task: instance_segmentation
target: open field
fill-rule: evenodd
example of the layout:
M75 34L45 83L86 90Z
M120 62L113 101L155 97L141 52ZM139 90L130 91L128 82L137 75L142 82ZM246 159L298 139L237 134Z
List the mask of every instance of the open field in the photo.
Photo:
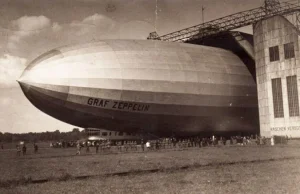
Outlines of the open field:
M14 150L0 150L0 193L46 193L144 193L300 193L300 143L295 140L288 145L266 146L244 146L190 148L186 150L164 150L155 152L106 154L95 154L92 147L91 153L75 156L76 149L72 148L64 149L41 149L39 154L33 154L29 148L29 155L17 157Z

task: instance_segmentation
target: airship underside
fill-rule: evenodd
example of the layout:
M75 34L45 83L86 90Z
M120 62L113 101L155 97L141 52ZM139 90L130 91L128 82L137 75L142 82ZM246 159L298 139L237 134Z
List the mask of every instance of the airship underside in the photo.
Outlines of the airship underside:
M256 84L247 68L239 58L231 52L223 49L182 43L173 43L144 40L106 40L100 42L57 48L42 55L29 64L18 81L25 95L33 105L50 116L73 125L85 128L102 128L118 131L142 131L160 135L177 134L191 134L225 132L252 132L257 131L259 126Z

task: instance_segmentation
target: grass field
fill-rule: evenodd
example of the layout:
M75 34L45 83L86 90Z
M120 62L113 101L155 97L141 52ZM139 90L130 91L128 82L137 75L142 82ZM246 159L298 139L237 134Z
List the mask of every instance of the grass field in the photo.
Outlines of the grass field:
M297 140L286 145L268 146L240 146L193 148L185 150L165 150L154 152L123 153L113 154L95 154L92 147L90 154L75 155L76 150L72 148L64 149L40 149L38 154L33 154L29 148L29 155L17 157L15 151L9 149L0 151L0 193L117 193L300 193L300 144Z

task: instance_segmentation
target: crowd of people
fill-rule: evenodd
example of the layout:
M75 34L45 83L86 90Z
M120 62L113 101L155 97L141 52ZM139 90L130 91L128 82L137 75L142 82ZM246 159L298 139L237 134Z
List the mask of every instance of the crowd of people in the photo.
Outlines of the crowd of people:
M17 144L16 146L17 156L21 156L21 151L23 156L26 155L27 149L27 147L25 143L21 143L23 144ZM35 143L33 143L33 146L34 154L37 154L38 152L38 145Z
M50 145L51 148L64 148L71 147L75 147L77 146L77 142L75 141L60 141L56 142L51 142Z
M154 140L145 140L141 139L140 141L128 141L124 140L120 141L113 141L107 140L95 141L77 142L76 146L77 150L76 154L80 155L82 149L85 148L87 153L90 153L91 147L95 147L95 153L102 152L108 152L112 151L123 152L146 151L160 150L167 149L182 149L194 147L222 146L229 145L227 146L234 145L245 146L250 144L253 145L263 145L268 144L267 139L263 137L253 136L233 136L229 138L219 137L211 136L213 137L199 138L201 137L185 138L162 138Z
M254 136L242 136L220 137L213 136L209 137L203 137L181 138L161 138L153 140L146 140L142 139L138 140L120 140L116 141L110 140L84 141L71 141L69 142L65 141L50 143L50 148L59 148L76 147L76 155L80 155L84 148L86 153L90 153L92 147L96 153L103 152L105 153L110 152L127 152L146 151L150 151L168 149L185 149L195 147L193 148L199 147L197 148L212 146L224 146L237 145L241 146L252 145L257 145L274 144L275 141L279 141L273 137L269 140L264 137ZM27 148L24 142L23 144L16 145L17 156L26 155ZM35 142L33 145L34 153L38 153L38 146ZM281 143L287 143L287 137L284 137L284 142L281 138Z

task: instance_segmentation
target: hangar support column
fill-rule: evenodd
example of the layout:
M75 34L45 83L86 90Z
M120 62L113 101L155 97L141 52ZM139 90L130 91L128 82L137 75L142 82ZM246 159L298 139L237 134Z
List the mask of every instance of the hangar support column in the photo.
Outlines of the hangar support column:
M256 73L259 109L260 128L261 136L269 137L273 135L282 135L292 137L300 137L300 127L299 104L300 99L299 95L300 89L300 64L299 41L300 43L299 30L285 18L281 16L274 16L274 17L263 20L257 23L253 26L254 32L254 44L256 67Z

